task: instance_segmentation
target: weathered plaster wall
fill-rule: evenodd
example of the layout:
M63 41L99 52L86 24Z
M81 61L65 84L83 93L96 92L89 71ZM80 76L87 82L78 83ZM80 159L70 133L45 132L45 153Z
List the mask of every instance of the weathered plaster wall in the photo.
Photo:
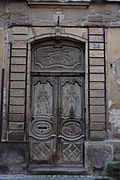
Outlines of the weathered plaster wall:
M106 30L106 34L107 50L107 78L108 84L107 84L108 102L108 112L109 124L108 122L109 134L110 138L120 138L120 29L118 28L114 29L110 29Z

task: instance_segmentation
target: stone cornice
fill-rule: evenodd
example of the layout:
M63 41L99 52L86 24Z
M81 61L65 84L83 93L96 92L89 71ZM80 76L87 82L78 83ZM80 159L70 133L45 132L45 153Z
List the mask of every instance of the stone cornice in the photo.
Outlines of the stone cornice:
M67 5L70 6L68 5L79 6L77 5L82 6L88 6L92 0L27 0L27 3L30 5Z

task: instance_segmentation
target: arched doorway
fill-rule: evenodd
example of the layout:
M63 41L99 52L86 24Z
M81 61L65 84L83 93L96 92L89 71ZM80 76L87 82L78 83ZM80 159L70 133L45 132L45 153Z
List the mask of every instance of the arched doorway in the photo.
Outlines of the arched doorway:
M31 80L31 119L29 131L30 143L30 163L36 163L42 167L46 166L59 166L68 167L79 166L83 166L84 160L84 149L85 129L84 106L84 85L85 71L84 44L72 40L64 39L60 39L58 42L54 39L49 39L36 43L32 44L32 57Z

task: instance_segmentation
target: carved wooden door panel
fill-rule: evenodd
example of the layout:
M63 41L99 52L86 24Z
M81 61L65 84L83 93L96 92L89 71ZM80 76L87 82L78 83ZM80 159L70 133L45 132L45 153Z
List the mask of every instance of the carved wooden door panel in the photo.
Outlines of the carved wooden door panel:
M83 152L84 130L84 114L83 110L84 104L84 79L79 76L58 76L47 76L33 77L32 81L33 91L32 99L33 103L33 118L31 119L29 137L30 135L30 160L42 164L62 165L63 164L67 166L76 164L79 165L83 164Z
M59 82L59 105L58 124L58 129L59 133L58 137L59 141L59 163L65 164L68 165L79 164L77 165L83 164L83 152L84 132L84 114L83 110L84 104L84 82L83 78L77 77L60 77Z
M54 161L56 145L56 141L57 135L56 137L57 129L56 111L57 105L57 91L56 89L57 87L55 78L47 77L33 77L32 82L33 80L32 86L33 90L32 91L32 99L33 103L32 112L33 112L32 117L30 124L29 137L30 135L30 159L31 161L35 161L41 163L53 163Z
M30 159L31 163L36 163L40 165L40 167L45 166L62 166L60 167L79 165L83 164L83 157L84 127L84 114L83 110L84 104L84 63L85 65L84 56L84 43L80 43L62 38L58 41L53 39L39 42L32 45L32 57L31 68L32 90L31 99L32 105L30 126L29 130L30 144Z

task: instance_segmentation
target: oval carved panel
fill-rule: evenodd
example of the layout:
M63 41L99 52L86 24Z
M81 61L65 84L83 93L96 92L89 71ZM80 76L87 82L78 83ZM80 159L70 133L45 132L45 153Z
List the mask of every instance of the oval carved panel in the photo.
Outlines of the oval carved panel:
M32 124L31 122L30 134L31 136L37 139L45 139L49 138L52 134L52 126L50 122L43 120L33 120Z
M77 122L66 122L63 126L62 131L62 135L69 139L69 138L72 139L76 138L80 136L81 136L82 132L82 125Z

